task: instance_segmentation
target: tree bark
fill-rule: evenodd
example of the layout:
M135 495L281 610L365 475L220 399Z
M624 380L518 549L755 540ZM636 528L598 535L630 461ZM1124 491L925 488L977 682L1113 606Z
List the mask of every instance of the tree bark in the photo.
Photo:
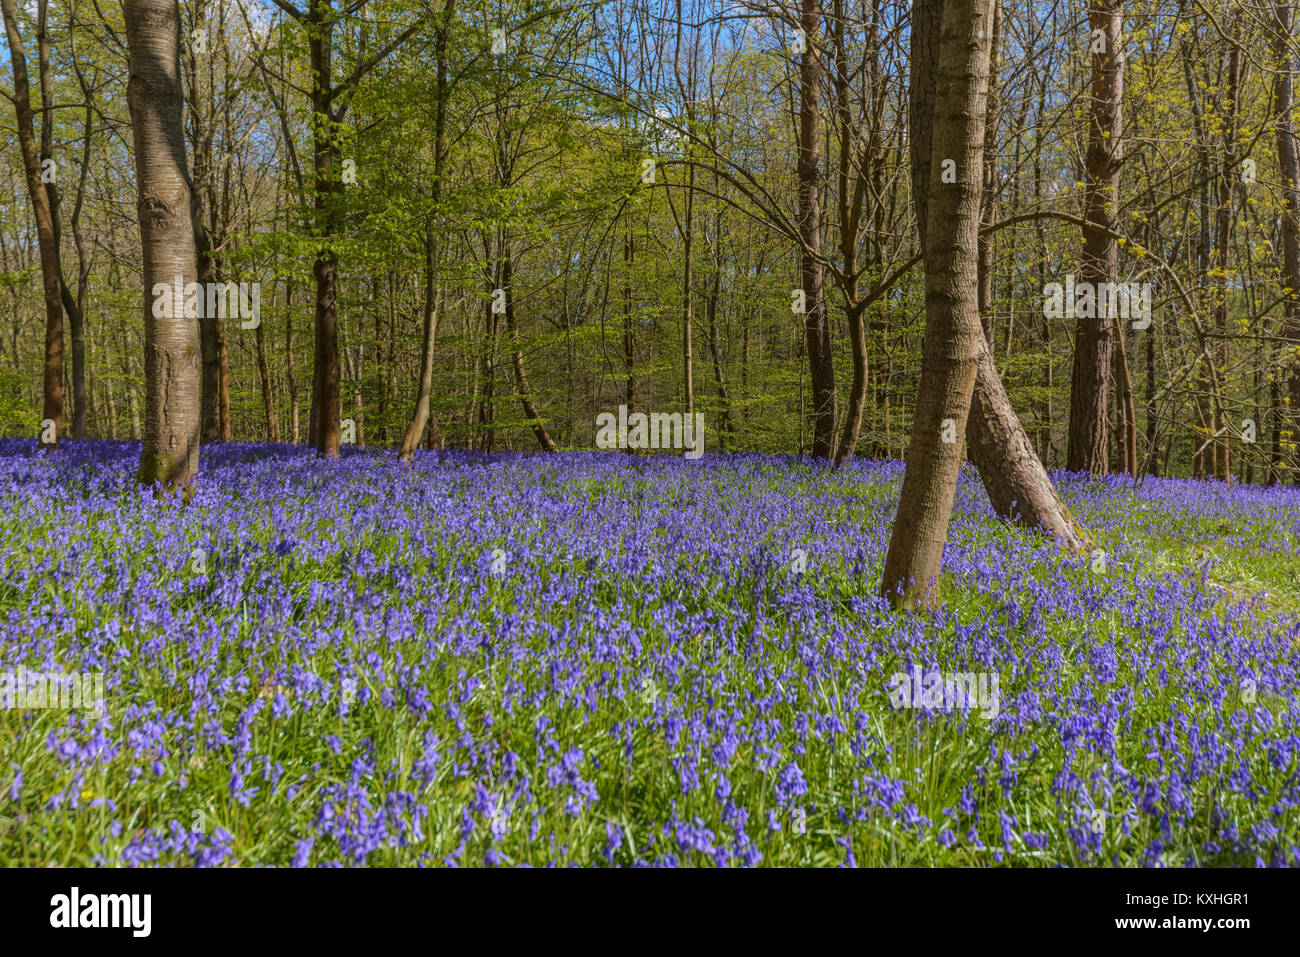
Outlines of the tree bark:
M191 216L194 229L199 284L205 289L218 280L212 232L207 222L214 210L212 195L214 129L208 111L208 98L203 79L208 62L201 63L192 44L185 44L187 65L189 119L193 162L191 198ZM221 441L223 436L221 396L221 357L218 339L222 332L222 321L214 314L208 316L206 307L200 321L200 338L202 362L201 391L201 441L205 444ZM206 0L197 0L191 10L190 27L203 26L207 9Z
M719 345L719 336L717 316L720 299L721 276L722 272L721 256L717 255L715 259L714 270L709 293L705 304L708 329L708 339L715 384L718 394L722 423L719 432L720 447L724 451L729 451L734 440L736 428L733 418L730 395L723 369L723 361ZM718 216L718 236L721 232L721 217Z
M853 372L847 408L835 457L836 468L854 455L864 415L869 375L865 322L866 305L861 301L858 253L867 181L878 176L883 162L879 110L871 117L866 147L860 153L853 125L850 94L851 68L847 57L846 24L842 0L834 0L830 31L835 104L834 115L840 141L837 181L840 255L843 274L842 285L851 350ZM874 58L869 72L872 96L883 96ZM878 35L878 22L874 17L868 28L867 46L875 45ZM878 210L882 198L878 189L870 195ZM855 175L852 171L855 156L862 157ZM875 238L877 252L881 248L878 232Z
M263 327L260 322L255 328L255 339L256 355L261 393L266 440L271 443L279 442L279 437L273 407L269 368L267 362Z
M824 291L824 270L819 258L821 249L821 223L819 171L820 156L821 0L802 0L801 23L805 45L800 64L800 106L798 180L798 227L803 247L800 254L802 288L805 296L805 327L813 402L814 438L812 453L814 457L830 459L835 450L836 395L827 310Z
M1216 278L1215 325L1217 340L1214 346L1215 368L1211 370L1214 383L1212 433L1215 437L1209 451L1214 477L1222 481L1231 481L1231 436L1237 433L1227 414L1227 377L1230 364L1228 302L1230 285L1228 271L1237 178L1240 174L1236 157L1238 132L1241 71L1240 19L1241 14L1239 6L1234 15L1228 41L1230 45L1226 83L1227 104L1223 127L1223 152L1219 181L1219 204L1216 212L1214 253L1212 263L1213 274Z
M1138 478L1141 470L1137 451L1137 428L1136 411L1131 371L1129 366L1123 326L1120 317L1116 316L1113 320L1113 329L1117 351L1115 365L1119 375L1119 401L1121 418L1123 427L1122 466L1123 470L1134 478ZM1149 327L1146 334L1150 334Z
M1087 534L1075 519L1055 489L1034 449L1032 442L1016 414L994 365L991 350L986 342L981 350L968 431L971 442L971 455L994 510L1002 518L1047 534L1064 550L1077 552L1087 549L1091 544Z
M413 453L419 446L429 421L436 340L440 309L440 288L438 276L438 242L435 228L431 226L426 229L425 285L423 313L423 326L420 373L414 412L404 435L399 455L401 461L408 463L413 460Z
M1002 0L994 0L989 76L988 113L985 125L981 226L990 226L994 223L997 209L998 179L998 127L1000 119L1000 68ZM984 336L991 352L995 337L993 326L993 270L994 234L988 233L979 236L979 281L978 302Z
M65 280L62 267L60 197L56 175L44 184L50 206L56 267L59 275L61 301L67 317L72 357L71 381L73 403L71 436L79 441L85 437L89 401L86 385L84 318L80 300L74 297ZM38 0L38 69L42 103L42 122L40 140L41 165L54 160L52 146L54 97L50 82L46 0ZM88 109L85 131L83 158L78 181L77 204L74 216L79 212L84 190L89 153L91 122ZM84 274L78 290L84 294Z
M929 164L917 163L918 149L913 143L913 182L928 175L928 206L924 245L926 280L926 326L922 368L906 468L879 593L895 607L914 608L930 605L940 568L961 463L967 423L983 341L977 302L978 239L993 0L919 0L913 7L913 71L921 71L936 63L932 121L920 120L930 131ZM912 131L925 102L924 84L913 86ZM937 49L932 25L937 19L939 25Z
M1122 41L1123 0L1092 0L1089 11L1090 47L1093 32L1102 31L1105 49L1092 52L1092 82L1086 171L1084 246L1079 281L1097 285L1117 282L1118 244L1112 235L1116 221L1122 150L1122 98L1125 60ZM1102 474L1109 472L1109 434L1108 403L1110 390L1113 319L1104 301L1096 303L1091 317L1076 318L1075 351L1073 362L1067 469Z
M160 483L167 488L191 485L199 462L200 382L198 327L173 300L170 317L155 317L154 284L165 284L171 296L176 277L186 284L195 280L196 264L182 114L184 100L180 73L178 8L175 0L123 0L130 64L127 98L131 116L143 260L146 403L143 446L137 480L144 484Z
M683 232L682 337L683 381L684 408L687 415L694 414L693 343L693 252L695 177L695 168L693 164L688 167L688 181Z
M295 282L291 276L286 282L285 353L286 380L289 402L289 438L294 445L298 444L300 437L300 416L298 404L298 392L293 351L293 326Z
M400 461L410 462L429 421L436 338L438 326L440 302L438 230L432 222L426 229L425 244L426 254L424 308L420 376L417 389L415 408L400 448ZM448 95L446 47L456 0L447 0L442 21L435 34L436 89L433 182L431 188L431 214L436 224L439 220L442 181L445 156L445 126Z
M541 447L546 451L556 451L557 447L548 431L532 397L524 365L524 359L518 340L515 312L512 254L508 237L503 232L498 241L498 273L505 298L504 314L507 334L512 352L512 365L518 397L524 414Z
M61 290L63 305L68 319L72 353L74 414L72 432L73 439L85 438L86 418L93 400L94 390L86 386L84 305L88 294L90 268L81 222L92 147L94 109L89 88L83 84L82 91L85 102L81 161L78 173L78 183L70 222L74 246L77 252L77 271L75 296L63 277L60 257ZM61 233L59 193L54 183L48 184L56 243Z
M1057 493L1009 399L995 366L987 325L982 325L980 351L967 431L970 453L995 512L1003 519L1048 534L1065 550L1078 551L1090 546L1088 537ZM914 7L913 27L914 61L911 95L915 107L910 120L913 164L928 167L932 136L936 62L930 54L938 49L939 12L929 3ZM922 248L927 249L930 184L917 181L913 188ZM986 247L981 244L977 270L981 316L992 307L992 283L985 271L991 268L991 257L984 255ZM987 205L992 201L988 163L982 173L981 220L992 221ZM993 72L998 68L990 51L990 88L994 86ZM997 142L986 130L985 149ZM997 46L998 32L994 30L992 48Z
M46 319L43 375L42 420L54 422L52 438L42 424L40 442L43 449L56 449L63 425L64 386L63 381L63 316L62 293L55 228L49 196L43 183L30 98L30 86L23 44L19 33L14 0L0 0L7 36L15 89L13 98L26 183L36 221Z
M1282 274L1285 302L1283 333L1290 342L1284 367L1276 370L1274 378L1284 377L1290 399L1289 410L1284 414L1276 408L1282 403L1274 401L1275 415L1286 423L1274 422L1275 457L1282 461L1290 458L1293 468L1300 467L1300 462L1294 454L1295 437L1300 431L1300 342L1300 155L1293 116L1295 63L1291 48L1293 28L1293 11L1290 1L1275 5L1273 27L1275 128L1282 187L1282 205L1281 226L1283 251ZM1292 454L1286 455L1288 443Z
M313 270L316 291L315 304L315 348L312 426L316 452L323 457L338 459L341 436L340 407L340 366L338 344L337 294L337 254L332 244L342 225L342 201L341 154L336 127L341 118L334 111L331 61L334 14L330 0L313 0L306 18L312 81L312 117L316 227L321 244L316 253Z
M622 252L623 272L623 287L622 291L623 305L622 346L625 379L623 401L630 413L634 407L635 399L635 347L634 332L635 314L632 283L632 266L634 259L634 240L630 206L625 211L624 239Z

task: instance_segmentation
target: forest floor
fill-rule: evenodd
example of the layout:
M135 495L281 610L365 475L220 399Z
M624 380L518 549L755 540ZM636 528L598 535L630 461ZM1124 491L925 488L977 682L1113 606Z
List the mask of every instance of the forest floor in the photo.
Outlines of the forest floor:
M565 864L1300 865L1300 490L1056 475L1062 494L1100 550L1075 557L995 518L972 470L961 480L936 610L921 616L890 612L876 597L902 463L862 461L835 472L799 459L756 455L645 458L615 453L500 455L420 452L410 468L386 454L350 449L334 464L294 447L238 444L205 448L197 492L188 504L133 486L138 443L70 443L52 455L18 440L0 442L0 670L10 706L0 714L0 865L115 863L205 865ZM52 675L73 673L103 680L103 710L38 707ZM20 667L27 683L22 703L11 698Z

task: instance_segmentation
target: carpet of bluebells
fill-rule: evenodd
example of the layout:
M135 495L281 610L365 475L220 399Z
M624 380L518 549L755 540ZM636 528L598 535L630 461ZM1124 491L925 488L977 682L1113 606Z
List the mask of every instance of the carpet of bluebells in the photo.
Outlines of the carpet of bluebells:
M138 443L70 443L53 455L18 440L0 442L0 671L103 672L109 711L0 710L0 865L82 864L215 866L496 865L1300 865L1300 490L1057 475L1060 490L1106 556L1061 555L1048 542L996 519L972 471L961 481L937 610L918 615L890 612L875 596L903 464L865 461L836 471L793 457L707 455L699 461L609 453L502 455L421 452L409 467L388 454L350 448L336 464L289 446L235 444L205 448L197 491L188 503L134 485ZM998 675L1000 710L891 707L889 679L912 668Z

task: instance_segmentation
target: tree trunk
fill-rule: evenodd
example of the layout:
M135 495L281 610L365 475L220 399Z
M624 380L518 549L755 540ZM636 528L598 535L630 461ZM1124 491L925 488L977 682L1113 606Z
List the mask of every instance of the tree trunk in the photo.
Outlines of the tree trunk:
M426 230L425 286L420 378L418 383L415 409L403 439L400 451L400 460L408 463L412 461L414 452L419 446L429 420L436 339L440 310L438 272L438 252L437 231L431 224Z
M1215 327L1217 338L1214 348L1215 358L1212 432L1215 436L1210 451L1214 477L1223 481L1231 481L1231 436L1237 433L1227 414L1227 375L1230 368L1228 302L1230 283L1228 271L1237 178L1240 174L1236 157L1241 73L1240 8L1236 8L1228 41L1231 47L1228 64L1226 116L1223 125L1223 152L1219 182L1219 204L1216 212L1214 253L1212 263L1213 274L1216 278Z
M1080 281L1097 289L1100 284L1117 282L1118 242L1111 236L1116 222L1122 149L1122 98L1125 60L1122 41L1123 0L1093 0L1089 10L1090 31L1103 33L1105 49L1092 51L1092 93L1089 114L1089 141L1086 164L1084 245ZM1113 317L1106 305L1114 297L1098 297L1090 317L1076 317L1075 349L1071 386L1071 401L1067 469L1102 474L1109 472L1109 436L1108 403L1110 390Z
M913 83L910 126L914 136L919 125L930 132L929 163L918 162L920 150L913 141L913 180L929 183L924 244L926 281L926 325L922 368L906 468L879 593L895 607L915 608L930 605L940 567L961 463L966 429L983 341L978 308L978 235L993 0L918 0L913 7L912 68L914 77L934 65L932 113L926 109L926 83Z
M48 194L42 180L42 170L35 134L33 113L30 101L30 87L23 44L19 33L14 0L0 0L0 7L5 23L14 82L14 104L27 188L36 221L46 318L43 384L42 419L54 423L50 431L42 424L40 442L43 449L57 448L63 425L63 316L62 293L55 228Z
M298 401L298 392L293 351L293 322L295 282L291 276L286 283L285 349L286 383L288 392L290 421L289 426L290 441L294 444L298 444L300 437L300 425Z
M994 510L1002 518L1041 531L1050 536L1066 551L1083 551L1091 545L1088 537L1057 493L1012 406L994 365L991 351L986 341L980 355L968 432L971 442L971 455Z
M495 389L497 326L496 315L489 300L486 307L485 320L485 332L480 374L482 385L482 392L479 404L479 426L482 433L481 449L490 455L494 447L495 429Z
M261 392L266 440L271 443L279 442L278 432L274 415L269 368L267 362L263 326L260 322L255 328L255 337L256 355Z
M199 462L200 391L198 324L187 317L172 283L195 281L196 263L182 115L184 101L180 74L178 9L175 0L122 0L131 62L127 96L131 116L143 261L146 401L143 448L137 480L144 484L160 483L167 488L191 485ZM171 309L154 309L160 299L171 299ZM165 311L168 315L155 317L155 311Z
M988 113L985 125L981 226L990 226L994 223L997 209L998 177L998 127L1000 115L1000 67L1002 0L994 0L989 76ZM979 279L978 302L984 336L991 355L995 336L993 325L993 269L994 233L979 236Z
M858 146L852 119L850 81L851 69L847 59L843 0L835 0L832 11L831 44L836 126L840 135L837 177L840 253L844 277L841 283L850 338L853 372L847 408L835 457L836 468L854 455L862 425L868 387L869 371L864 314L867 308L861 300L858 252L867 180L877 175L882 164L880 130L877 113L868 120L871 125L861 164L855 175L851 171ZM878 75L873 67L870 88L874 96L882 96ZM868 47L877 42L877 23L873 17L868 34ZM878 211L882 198L880 192L872 190L871 198ZM881 248L876 234L876 249Z
M1059 497L1009 399L995 367L991 345L984 326L967 433L970 443L970 453L995 512L1004 519L1050 535L1064 550L1079 551L1090 545L1087 535ZM911 139L914 165L930 154L933 129L931 111L935 92L935 62L925 51L938 51L939 14L929 4L914 11L913 36L920 49L913 54L920 57L912 81L912 100L922 106L911 115ZM929 183L913 188L922 248L927 249L927 231ZM982 255L985 247L981 247L977 273L983 312L992 308L992 284L986 274L992 260ZM991 201L988 166L984 166L981 205ZM990 88L997 67L990 53ZM997 139L984 135L985 149ZM990 221L990 213L985 209L980 219ZM994 31L993 46L997 44L998 32Z
M184 45L186 51L190 140L192 149L191 217L193 224L199 284L205 290L217 280L216 260L208 218L212 214L211 185L213 174L213 142L215 134L208 116L206 90L203 80L207 62L201 62L191 43ZM199 323L202 364L201 387L201 443L217 443L222 437L220 394L220 360L218 342L220 321L214 311L210 316L205 304ZM206 0L199 0L192 6L190 26L206 30L205 19L207 8Z
M61 291L64 308L68 318L72 354L74 415L72 433L74 439L85 438L86 420L95 391L86 387L85 336L84 314L89 282L90 265L86 254L85 243L80 224L91 153L93 126L93 107L89 100L89 93L82 91L87 98L84 121L83 148L71 224L73 239L78 258L75 296L61 277ZM55 183L47 185L50 197L56 244L60 234L59 196Z
M687 415L694 414L693 347L693 231L695 180L695 167L691 164L688 168L688 179L683 236L683 270L682 343L684 408Z
M505 298L505 322L512 352L512 365L519 400L526 419L544 451L557 451L557 446L549 434L533 399L525 372L523 355L518 342L515 312L515 299L513 285L513 267L509 240L504 234L499 238L498 254L500 258L498 272Z
M1121 462L1123 471L1135 478L1139 477L1140 467L1137 456L1137 426L1134 393L1131 372L1128 361L1124 330L1121 318L1117 316L1112 320L1117 351L1115 365L1119 375L1119 400L1123 442ZM1150 334L1149 327L1146 334Z
M803 248L800 255L802 288L805 296L805 327L813 402L814 438L812 453L814 457L830 459L835 450L836 395L822 264L820 260L821 244L821 218L819 191L821 50L819 46L822 14L820 0L802 0L801 23L805 44L800 66L800 106L798 180L798 226Z
M216 315L208 315L206 307L199 322L201 357L201 439L205 444L219 441L221 434L219 367L220 363L217 342L218 319ZM205 289L217 279L210 234L203 222L204 206L199 197L202 190L203 173L199 173L194 184L191 212L194 223L198 283Z
M89 402L86 381L84 326L81 302L74 297L65 280L62 269L60 195L57 179L55 175L44 184L50 207L56 267L59 275L61 301L68 320L72 358L71 379L73 404L72 439L79 440L85 438ZM47 0L38 0L38 67L42 104L42 122L40 140L40 155L42 169L48 161L55 170L52 148L54 95L50 83L48 34L46 28ZM76 213L80 210L86 178L86 167L89 157L91 121L88 110L86 122L82 166L79 172ZM79 292L84 292L84 275L79 283Z
M436 88L433 184L431 188L432 222L426 227L425 246L426 251L424 309L420 375L414 412L403 439L400 451L401 461L410 463L428 424L440 303L438 226L441 220L440 204L445 148L445 121L448 96L446 44L456 0L447 0L443 20L435 35Z
M705 304L708 329L708 340L715 383L718 394L722 422L719 431L720 446L723 451L729 451L736 431L731 408L731 402L723 367L723 362L719 344L717 313L719 304L722 267L720 255L715 258L714 271L709 294ZM718 236L721 232L721 217L718 217Z
M315 350L312 424L315 448L320 456L338 459L341 434L340 411L340 366L338 345L337 296L337 255L331 244L341 228L342 200L341 156L336 127L339 117L334 114L331 62L331 41L334 13L328 0L313 0L306 19L312 79L312 116L316 225L321 244L315 256L313 271L316 291L315 306Z
M1196 266L1201 276L1207 275L1210 267L1211 233L1210 218L1211 203L1209 197L1211 161L1210 140L1205 113L1201 104L1201 86L1193 75L1194 61L1197 56L1186 34L1180 40L1180 55L1196 146L1197 163L1194 180L1199 184L1196 207L1199 227L1197 233ZM1211 422L1212 416L1208 400L1213 389L1207 365L1201 364L1198 370L1192 390L1194 408L1197 419L1193 446L1192 471L1194 477L1200 479L1213 470L1205 467L1207 457L1202 439L1212 434ZM1173 446L1171 433L1164 464L1166 471L1169 464L1168 458ZM1198 351L1203 349L1204 345L1198 332L1196 347ZM1179 14L1185 13L1180 1Z
M1277 149L1282 185L1282 208L1281 225L1283 254L1282 273L1285 301L1283 334L1290 342L1284 354L1290 355L1285 367L1277 370L1274 378L1283 376L1290 398L1289 412L1283 416L1285 423L1274 423L1276 455L1282 460L1286 444L1280 437L1287 432L1294 451L1295 436L1300 432L1300 364L1294 351L1300 347L1300 158L1293 115L1294 97L1294 59L1291 48L1293 25L1293 10L1289 1L1275 5L1273 31L1275 70L1273 87ZM1292 453L1292 468L1300 467L1300 460ZM1274 401L1275 410L1281 402Z
M630 208L626 210L625 232L623 246L623 303L624 309L622 339L625 383L623 400L629 411L633 410L635 399L635 354L634 325L635 321L632 282L632 265L634 257L634 241Z

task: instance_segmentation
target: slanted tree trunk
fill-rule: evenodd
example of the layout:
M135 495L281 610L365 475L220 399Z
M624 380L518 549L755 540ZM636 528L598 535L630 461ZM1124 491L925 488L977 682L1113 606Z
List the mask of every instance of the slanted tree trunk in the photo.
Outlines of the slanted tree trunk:
M420 378L418 384L415 408L410 422L404 435L399 455L402 462L410 463L413 459L413 453L419 446L429 421L436 340L440 309L440 286L438 278L438 242L436 229L432 224L426 228L425 245L425 280ZM435 184L435 205L438 190ZM439 178L435 173L435 183Z
M169 317L155 317L155 283L167 288L160 294L171 297L175 278L186 284L196 279L196 262L182 116L184 100L180 73L178 8L175 0L123 0L130 64L127 98L131 116L143 263L146 403L143 446L137 480L144 484L160 483L167 488L191 485L198 468L200 431L200 360L198 324L173 302Z
M820 156L821 0L802 0L801 23L805 44L800 63L800 105L798 179L798 228L803 247L800 254L802 288L805 295L805 327L812 392L814 428L813 456L830 459L835 450L836 395L827 310L824 291L824 270L821 261L821 222L819 170Z
M503 233L498 238L498 266L497 273L504 295L504 313L506 329L512 354L512 366L518 396L524 415L542 448L546 451L556 451L557 447L550 435L532 397L525 370L523 354L519 345L515 311L515 298L513 284L513 264L509 237Z
M905 473L879 591L894 607L916 608L930 604L940 567L963 453L966 429L981 349L985 347L978 310L978 239L993 0L918 0L913 7L912 67L915 75L935 64L932 119L930 129L929 163L917 163L917 145L913 143L913 181L929 182L925 235L926 321L922 367ZM926 91L923 84L913 86L911 130L915 133L918 112L925 109Z
M512 233L509 222L504 218L498 221L493 234L483 231L484 260L490 265L484 275L489 283L488 325L491 354L495 363L497 337L500 330L496 320L498 313L504 317L504 333L510 357L516 393L528 425L545 451L555 451L557 447L547 429L534 401L526 374L524 358L519 339L513 271ZM508 88L498 88L495 97L495 126L494 185L504 195L518 184L516 165L522 155L527 126L511 99ZM492 387L492 375L490 366L486 382ZM503 436L509 449L510 434Z
M1084 247L1079 281L1097 286L1118 281L1118 242L1113 236L1118 210L1118 193L1122 160L1122 98L1125 61L1122 34L1124 0L1091 0L1089 16L1092 80L1086 172ZM1102 474L1109 472L1109 431L1108 402L1110 393L1114 320L1105 305L1112 297L1100 297L1090 316L1076 318L1075 351L1073 360L1067 469ZM1091 45L1097 30L1102 32L1100 49Z
M42 420L54 422L52 431L42 426L40 440L42 448L56 449L63 424L64 387L63 382L63 308L57 242L49 195L42 181L42 171L34 127L34 118L30 100L30 87L23 43L19 33L14 0L0 0L0 7L5 23L14 82L14 104L27 188L36 220L46 318L42 409ZM45 9L42 4L41 17L43 22Z
M1082 551L1091 545L1088 537L1059 496L1035 451L1032 442L1016 414L994 365L991 351L986 341L980 353L976 384L967 432L971 442L971 455L994 510L1000 517L1048 534L1066 551Z

